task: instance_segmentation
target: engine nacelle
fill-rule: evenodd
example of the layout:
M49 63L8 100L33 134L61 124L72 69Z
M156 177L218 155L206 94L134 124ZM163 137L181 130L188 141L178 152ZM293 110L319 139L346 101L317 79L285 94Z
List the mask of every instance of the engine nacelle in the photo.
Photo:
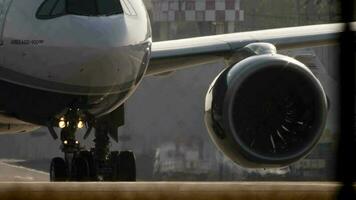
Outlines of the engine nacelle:
M327 99L324 91L319 81L305 65L292 58L276 54L252 56L226 69L214 80L209 89L206 97L205 114L205 121L211 138L223 153L236 163L245 167L255 168L284 167L306 156L315 147L321 136L325 126L327 114Z
M0 135L5 134L10 134L25 133L33 131L39 128L41 128L37 125L36 125L24 122L15 118L2 114L0 114Z

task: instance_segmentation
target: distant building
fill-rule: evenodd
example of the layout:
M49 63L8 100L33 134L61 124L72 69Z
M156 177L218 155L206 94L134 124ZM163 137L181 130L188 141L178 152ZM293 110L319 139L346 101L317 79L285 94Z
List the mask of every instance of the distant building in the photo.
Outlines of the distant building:
M177 142L175 143L167 143L162 145L157 148L155 156L154 169L154 173L153 171L154 178L164 180L202 180L206 179L208 175L211 168L212 163L207 160L203 157L203 151L202 147L196 144L188 143Z
M218 34L237 31L237 25L245 19L244 11L241 7L241 0L146 0L145 3L150 15L153 26L153 34L154 40L163 40L180 38L205 35Z
M227 22L244 21L244 11L240 7L240 0L152 0L153 18L152 20L155 22L171 22L184 21L207 22Z
M319 143L309 156L302 160L290 166L291 172L290 177L296 180L306 180L304 179L313 180L334 180L334 170L336 158L335 154L336 152L336 134L332 133L328 130L326 130L321 141Z

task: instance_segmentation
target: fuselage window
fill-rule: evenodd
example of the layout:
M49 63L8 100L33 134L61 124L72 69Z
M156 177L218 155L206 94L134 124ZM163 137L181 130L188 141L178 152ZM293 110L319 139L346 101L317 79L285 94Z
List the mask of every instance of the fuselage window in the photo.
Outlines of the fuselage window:
M37 12L36 17L40 19L48 19L58 17L64 15L72 15L93 16L107 16L119 14L123 14L123 10L121 5L120 0L45 0L39 8Z

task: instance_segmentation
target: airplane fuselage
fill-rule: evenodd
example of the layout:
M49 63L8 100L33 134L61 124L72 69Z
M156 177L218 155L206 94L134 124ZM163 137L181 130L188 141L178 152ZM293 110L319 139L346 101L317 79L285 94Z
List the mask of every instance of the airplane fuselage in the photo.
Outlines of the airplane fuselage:
M46 0L5 0L3 7L3 15L0 15L0 26L0 37L0 109L4 114L33 124L46 125L51 118L59 117L68 109L79 109L94 116L104 115L118 108L133 92L141 81L149 62L152 42L150 22L144 4L140 1L129 1L121 0L123 13L109 13L104 15L82 14L64 13L50 17L44 17L41 8L48 5L43 5ZM52 12L58 9L54 6ZM73 9L68 6L65 10Z

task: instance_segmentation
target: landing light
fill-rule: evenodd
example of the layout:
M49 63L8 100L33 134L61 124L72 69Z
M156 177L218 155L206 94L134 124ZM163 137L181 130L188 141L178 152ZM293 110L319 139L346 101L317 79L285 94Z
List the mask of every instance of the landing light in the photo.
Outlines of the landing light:
M78 128L80 129L84 127L84 122L80 120L79 121L77 125Z
M79 141L75 141L75 144L79 144Z
M63 144L67 145L69 143L67 142L69 141L65 140L64 139Z
M63 121L61 117L61 121L60 119L58 126L60 126L58 127L62 129L66 127L66 123L63 118Z

